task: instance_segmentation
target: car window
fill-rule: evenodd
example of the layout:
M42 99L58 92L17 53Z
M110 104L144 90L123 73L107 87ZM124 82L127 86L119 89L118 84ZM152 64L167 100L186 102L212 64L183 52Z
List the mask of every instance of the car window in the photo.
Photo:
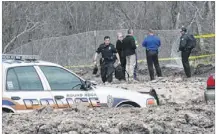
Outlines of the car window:
M49 66L40 66L40 67L47 79L50 85L52 91L53 90L76 90L81 88L82 83L80 79L76 76L68 71L59 67Z
M34 67L33 66L30 66L26 67L17 67L11 68L8 70L7 77L7 83L6 81L7 86L7 90L29 90L27 91L36 90L44 90L40 79Z
M19 86L17 77L14 71L14 69L9 69L7 75L7 79L6 84L7 90L20 90L20 87Z

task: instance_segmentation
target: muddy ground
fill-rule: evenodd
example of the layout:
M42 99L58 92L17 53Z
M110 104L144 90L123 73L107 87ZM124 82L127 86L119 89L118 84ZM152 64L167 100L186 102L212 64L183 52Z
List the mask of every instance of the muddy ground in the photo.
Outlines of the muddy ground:
M192 69L193 78L185 78L183 70L178 68L168 67L162 67L163 77L155 80L156 81L149 81L148 70L143 68L145 67L139 68L138 75L139 81L131 81L127 82L115 80L112 84L106 84L114 87L118 87L130 90L138 90L145 91L153 88L156 90L160 100L161 106L142 108L122 108L124 109L114 108L109 109L103 108L86 108L80 105L78 108L68 109L61 111L54 111L49 107L44 109L25 114L3 114L3 133L6 134L53 134L57 133L74 134L88 134L92 133L111 134L183 134L214 134L215 126L215 104L211 102L207 104L204 102L203 95L204 89L206 86L206 81L208 76L215 71L214 67L210 65L201 65L194 69ZM92 76L92 68L86 68L88 69L74 70L85 79L95 80L97 83L102 84L99 76Z

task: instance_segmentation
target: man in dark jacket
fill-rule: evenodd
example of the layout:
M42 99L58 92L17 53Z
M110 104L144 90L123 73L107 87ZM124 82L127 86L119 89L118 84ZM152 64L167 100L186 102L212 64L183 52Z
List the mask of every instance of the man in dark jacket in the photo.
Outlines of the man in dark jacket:
M155 36L153 30L150 29L149 31L149 35L145 38L142 44L142 46L146 48L146 53L148 68L150 76L151 81L152 80L156 79L154 77L154 73L153 64L154 64L158 77L162 77L161 69L160 68L158 58L158 49L160 46L161 45L159 37Z
M105 81L112 82L113 78L112 76L114 71L114 69L113 65L115 61L114 55L115 53L118 61L118 64L120 64L120 59L116 49L113 44L110 43L110 38L109 36L105 36L104 39L104 43L100 45L96 51L94 58L94 64L97 65L96 59L97 59L98 54L102 53L101 54L102 56L101 60L102 58L101 65L101 76L103 83L107 82Z
M184 69L185 73L188 78L191 77L191 74L189 62L189 57L191 53L191 49L189 48L188 47L188 43L189 37L187 33L187 29L183 27L180 32L181 32L180 43L179 47L178 52L181 51L181 54L182 62Z
M125 80L125 76L126 64L126 58L124 54L124 51L122 47L124 47L122 45L123 41L122 43L123 37L122 33L117 33L117 39L118 39L116 43L116 48L120 58L122 70L123 70L123 76L121 76L121 80Z
M126 58L126 70L128 73L130 77L130 78L134 79L133 77L134 73L134 69L136 64L136 57L135 52L136 46L135 41L133 36L134 32L133 29L129 29L128 31L128 35L123 39L123 47Z

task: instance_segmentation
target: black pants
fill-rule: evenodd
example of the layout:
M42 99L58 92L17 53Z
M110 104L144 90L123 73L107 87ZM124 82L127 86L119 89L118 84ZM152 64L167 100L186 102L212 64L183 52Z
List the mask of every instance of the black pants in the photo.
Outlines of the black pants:
M113 74L114 70L113 64L114 62L113 61L107 62L105 62L105 61L101 63L101 78L104 84L106 81L111 82L112 82L113 78Z
M121 79L125 80L125 76L126 66L126 57L121 57L120 56L121 66L123 70L123 78Z
M154 72L153 65L155 66L156 72L158 77L161 77L162 75L161 70L159 65L158 56L158 52L156 51L150 51L146 50L146 53L148 68L150 76L151 81L152 80L156 79L154 77Z
M191 51L192 50L186 50L181 52L182 62L184 69L185 73L187 77L191 77L191 73L190 69L189 60L188 61Z

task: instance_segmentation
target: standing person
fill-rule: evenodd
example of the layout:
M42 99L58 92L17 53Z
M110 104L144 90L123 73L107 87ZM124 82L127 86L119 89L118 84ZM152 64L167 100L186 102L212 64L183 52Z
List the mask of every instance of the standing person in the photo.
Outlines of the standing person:
M94 64L97 65L96 59L97 59L98 54L102 53L100 54L102 55L101 62L101 70L100 68L101 72L101 77L104 84L107 80L109 83L112 82L113 78L114 67L113 65L115 61L114 55L115 53L118 61L118 64L120 64L120 59L116 49L113 44L110 43L110 38L109 36L105 36L104 39L104 43L100 45L96 51L94 58Z
M120 58L122 70L123 70L123 77L122 75L121 80L126 80L125 77L126 63L126 58L124 54L123 46L122 42L123 44L122 39L123 41L123 37L122 33L117 33L117 37L116 48Z
M189 42L190 44L189 40L190 40L188 33L187 35L187 29L183 27L182 26L180 33L181 31L180 43L179 47L178 52L181 51L182 64L183 64L184 69L185 73L188 78L191 77L191 74L189 62L189 57L191 53L191 49L193 49L189 47Z
M134 68L136 64L136 57L135 52L136 46L135 41L133 36L134 32L133 29L129 29L128 31L128 35L123 39L123 47L126 58L126 70L128 73L131 79L132 77L134 80L133 76L134 72Z
M154 35L154 33L152 29L150 29L148 35L144 40L142 44L142 46L146 48L146 53L148 68L150 76L151 81L152 80L156 79L154 77L154 72L153 65L155 66L156 72L158 76L158 77L162 77L161 69L160 68L158 58L158 49L160 46L161 45L160 40L158 36Z

